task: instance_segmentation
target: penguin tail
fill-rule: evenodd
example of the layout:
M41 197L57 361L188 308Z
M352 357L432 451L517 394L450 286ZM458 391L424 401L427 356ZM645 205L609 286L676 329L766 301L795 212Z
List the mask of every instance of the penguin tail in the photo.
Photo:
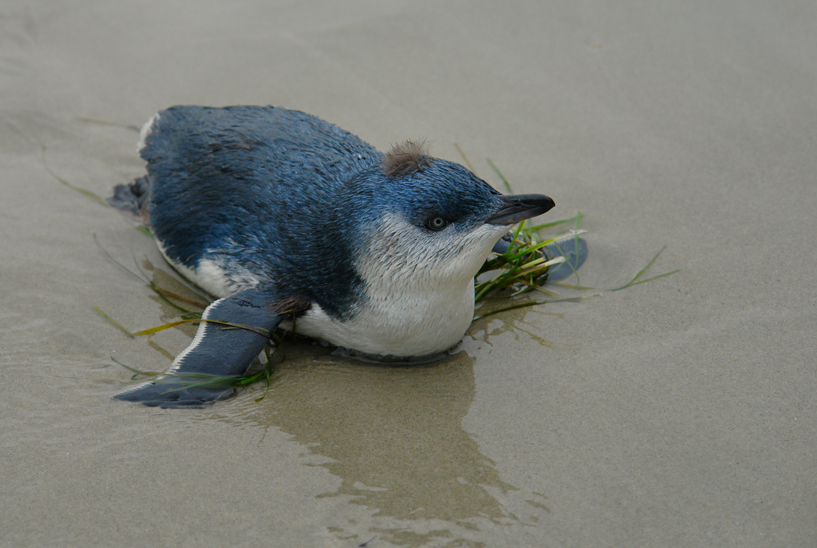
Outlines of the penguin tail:
M147 224L149 221L149 209L151 182L148 175L135 179L131 184L121 184L114 187L113 192L113 196L107 198L107 202L113 207L123 211L143 221Z

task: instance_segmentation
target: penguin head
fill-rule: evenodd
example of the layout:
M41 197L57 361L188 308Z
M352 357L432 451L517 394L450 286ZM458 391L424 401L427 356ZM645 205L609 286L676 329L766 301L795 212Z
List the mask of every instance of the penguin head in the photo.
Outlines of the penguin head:
M504 196L463 166L447 161L430 157L420 145L407 143L393 148L372 171L360 174L353 183L355 204L351 207L362 221L358 238L358 267L372 275L377 273L394 282L414 282L432 289L451 284L460 285L471 281L497 241L514 225L522 220L542 214L553 207L554 201L545 195Z

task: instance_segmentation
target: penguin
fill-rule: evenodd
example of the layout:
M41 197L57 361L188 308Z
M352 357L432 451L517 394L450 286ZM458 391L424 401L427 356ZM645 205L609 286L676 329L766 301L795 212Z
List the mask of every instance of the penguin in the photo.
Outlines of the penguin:
M138 215L148 224L163 256L180 274L219 299L206 308L193 341L175 359L167 374L243 375L279 327L344 348L364 356L410 361L442 353L458 344L473 319L475 275L492 250L516 223L542 214L554 207L554 200L542 194L502 195L462 165L430 156L424 145L408 141L383 154L353 134L305 112L267 106L200 107L176 106L156 113L142 128L138 150L148 173L130 184L116 186L110 204ZM160 407L198 407L232 395L232 387L197 386L172 379L144 382L113 397ZM248 329L227 328L216 322L238 324Z

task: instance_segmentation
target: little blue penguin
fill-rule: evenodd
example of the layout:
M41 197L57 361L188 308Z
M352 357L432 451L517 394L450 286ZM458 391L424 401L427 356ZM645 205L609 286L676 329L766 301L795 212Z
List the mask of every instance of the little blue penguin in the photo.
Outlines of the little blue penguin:
M194 339L175 359L168 373L197 373L221 376L243 375L269 340L267 334L280 327L369 356L408 359L438 354L458 344L473 319L474 277L496 243L518 222L543 214L555 205L550 197L538 194L502 195L462 165L429 156L424 147L409 141L384 154L350 133L307 113L275 107L240 106L221 108L178 106L156 113L142 129L139 150L148 174L131 184L118 186L110 204L139 213L149 224L161 253L176 270L218 299L206 308ZM234 389L190 386L165 382L145 382L114 397L164 407L200 406L228 396ZM249 326L255 329L226 328L217 321Z

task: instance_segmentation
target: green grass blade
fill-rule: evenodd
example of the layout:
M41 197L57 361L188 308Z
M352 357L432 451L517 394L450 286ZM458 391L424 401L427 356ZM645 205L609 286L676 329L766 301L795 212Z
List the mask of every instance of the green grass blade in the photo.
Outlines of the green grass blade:
M140 281L149 285L151 283L148 279L141 277L137 274L130 270L121 263L114 258L99 242L95 233L94 232L93 238L98 247L107 258L126 272ZM137 263L137 269L142 270L139 269Z
M534 245L526 245L520 246L514 249L509 249L503 256L503 258L510 262L516 259L532 253L558 240L557 238L549 238L551 239L544 240ZM509 254L512 251L516 252Z
M499 313L508 311L532 306L549 302L550 301L544 300L546 301L531 301L523 303L502 308L488 312L479 316L474 317L473 321L481 320L485 318Z
M463 159L466 165L472 173L476 174L476 171L465 154L464 152L457 143L454 143L454 145L457 150Z
M134 334L125 328L110 316L96 306L91 307L101 315L113 325L119 329L126 335L131 338L134 338Z
M660 255L666 248L666 244L653 258L648 264L635 275L635 277L626 284L620 287L609 290L612 291L618 291L629 287L636 284L635 282L651 267Z
M123 363L112 356L111 358L114 362L134 373L134 377L139 376L151 378L158 384L181 384L176 388L171 388L161 393L164 394L195 387L207 386L212 387L245 386L266 378L267 389L263 395L254 401L260 401L269 393L271 375L273 367L269 360L264 370L252 375L241 375L223 376L191 372L175 372L167 374L156 372L142 371Z
M210 303L204 303L183 297L177 294L161 288L154 286L152 289L156 292L162 295L205 309ZM181 310L187 314L192 314L196 312Z
M132 334L134 336L144 336L154 334L158 332L184 324L189 323L197 323L206 322L226 326L227 328L242 329L254 332L267 338L271 338L271 332L263 328L230 322L198 318L186 319L179 320L155 327L139 331Z
M487 161L490 166L501 179L506 189L509 194L515 194L511 187L508 181L501 172L489 158Z
M589 298L598 296L601 294L595 294L568 298L552 299L541 301L531 301L495 310L479 316L475 317L473 321L479 320L503 312L532 306L541 304L565 302L580 302Z
M139 264L135 256L134 257L134 263L137 269L143 275L143 280L149 288L157 294L161 299L174 308L186 315L199 314L201 313L188 310L176 303L168 299L168 295L180 300L205 309L209 304L202 304L182 297L158 287Z
M577 280L577 285L580 285L580 280L579 275L576 268L568 261L566 261L572 272L572 274L576 276ZM578 256L578 246L579 248L578 239L578 234L584 231L580 231L575 234L573 238L574 250ZM561 255L564 258L566 254L557 240L556 244L555 242L556 249Z
M133 333L134 336L142 336L151 335L161 331L175 327L182 324L191 323L200 323L201 319L182 319L155 327L143 330Z
M680 271L682 269L678 269L658 275L652 277L647 279L638 281L629 285L630 286L638 285L644 283L660 278L674 274Z
M558 294L539 285L532 283L526 283L525 289L529 291L535 290L543 294L551 299L559 298ZM513 297L514 295L510 296Z
M110 206L107 201L92 192L77 186L71 183L65 179L59 176L54 172L51 169L48 165L45 158L45 146L41 146L41 158L43 165L48 173L59 182L76 191L99 202L109 208Z
M157 295L161 299L168 304L183 313L183 315L200 314L196 312L188 310L169 299L167 295L173 296L182 300L193 303L197 306L201 306L202 309L206 309L207 305L201 305L192 301L187 300L165 290L159 288L150 282L149 286Z
M228 377L220 377L216 376L197 382L185 382L179 383L180 378L184 378L177 374L171 374L155 381L160 384L172 382L182 384L179 387L166 390L160 393L162 395L178 391L199 387L225 388L230 386L234 386L238 378L232 376Z
M110 359L119 365L123 367L136 374L141 375L147 377L157 377L161 375L161 372L142 371L127 365L115 358L115 357L111 356Z
M570 284L564 283L560 281L550 282L554 285L562 287L569 289L584 291L585 290L591 290L595 289L595 287Z
M559 220L532 226L525 229L527 231L536 231L555 226L568 223L574 221L575 217L571 217L571 218Z
M116 127L126 129L137 132L137 133L141 131L141 128L137 126L131 124L127 124L98 119L87 117L76 117L77 120L88 123L93 124L112 127Z

